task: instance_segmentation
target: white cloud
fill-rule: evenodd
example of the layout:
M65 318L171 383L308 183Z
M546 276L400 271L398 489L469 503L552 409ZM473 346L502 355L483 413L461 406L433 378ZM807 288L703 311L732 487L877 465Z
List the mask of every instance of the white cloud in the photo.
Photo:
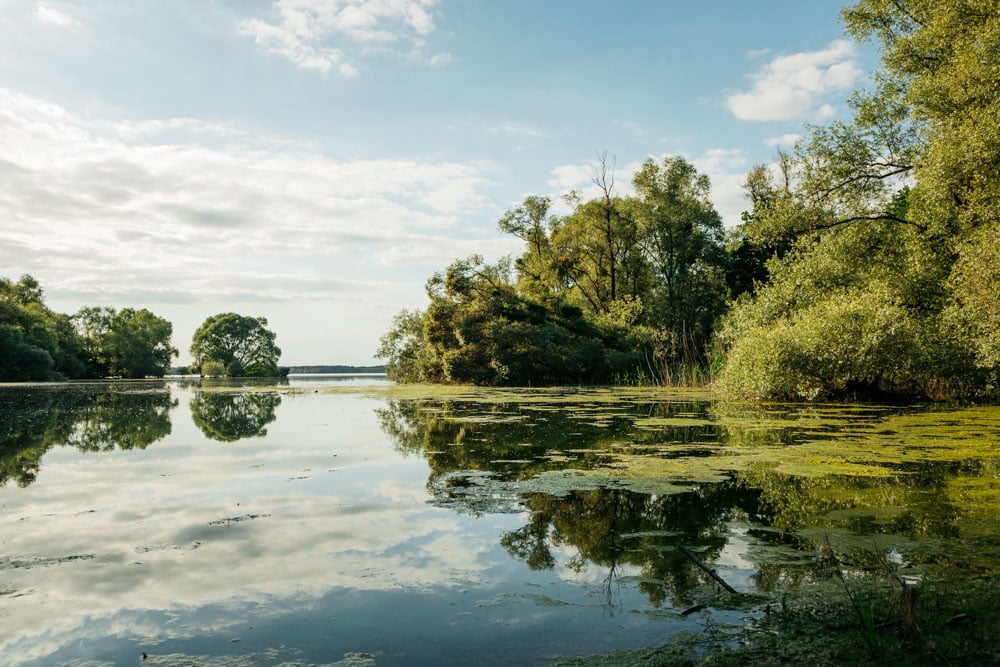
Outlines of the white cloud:
M269 137L258 139L241 128L189 119L171 119L136 122L108 121L79 116L39 99L0 89L0 264L13 277L28 272L41 280L49 298L76 306L58 306L68 313L83 304L148 307L176 322L169 309L191 306L192 322L175 327L178 341L211 311L232 304L293 304L338 303L348 308L360 298L380 302L387 323L411 283L418 294L430 264L440 269L456 257L476 251L497 256L513 250L495 241L493 204L485 194L494 165L483 162L464 163L406 159L337 161L305 146ZM318 327L322 316L313 309L311 320ZM371 341L381 332L361 332Z
M504 121L494 125L486 126L486 131L492 134L503 134L518 135L539 138L543 138L547 136L545 133L529 125L524 124L511 121Z
M794 133L788 133L780 136L767 138L764 142L767 146L772 147L792 146L801 139L802 139L803 135Z
M36 14L39 20L56 25L70 28L79 26L80 24L77 20L67 13L60 11L39 3L36 6Z
M563 165L555 167L551 170L552 178L549 179L548 184L551 187L563 191L589 186L593 173L593 165Z
M434 55L426 59L426 64L433 67L438 67L443 66L451 62L452 58L451 53L442 52Z
M732 227L741 223L741 212L748 208L743 187L749 167L749 160L741 149L717 149L710 149L703 154L691 160L692 164L701 172L709 176L712 187L710 198L726 226Z
M445 51L426 56L424 38L435 29L433 9L438 0L278 0L272 4L273 21L252 17L241 20L237 27L240 33L254 38L256 44L266 52L285 57L298 67L326 72L333 70L346 77L358 76L361 70L355 63L358 57L368 54L391 54L436 67L449 63L452 57Z
M816 116L829 117L835 110L825 101L829 96L849 90L862 73L857 61L857 50L851 43L837 39L824 50L776 56L753 76L754 84L750 91L732 93L726 100L727 107L739 119L757 121L786 120Z
M700 171L710 175L735 171L745 170L747 159L742 150L738 149L729 149L716 148L708 150L700 156L692 160L692 164Z

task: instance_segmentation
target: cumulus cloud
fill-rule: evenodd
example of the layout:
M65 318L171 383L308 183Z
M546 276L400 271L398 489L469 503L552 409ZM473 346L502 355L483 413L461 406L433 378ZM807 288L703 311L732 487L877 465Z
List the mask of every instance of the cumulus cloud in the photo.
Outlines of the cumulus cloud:
M776 56L751 77L754 82L750 90L733 93L726 99L726 105L735 116L743 120L760 121L783 120L812 117L828 117L836 111L826 101L829 96L849 90L862 73L857 61L857 50L851 43L838 39L822 50Z
M77 27L81 24L69 14L40 3L36 5L36 14L39 20L48 23L67 28Z
M692 164L701 172L709 176L712 185L711 200L726 226L732 227L741 223L741 212L748 208L743 187L750 164L746 154L739 149L712 148L691 160Z
M397 159L338 161L304 148L266 139L256 143L239 129L187 119L131 123L94 121L35 98L0 90L0 197L4 214L4 232L0 247L0 265L47 275L46 288L54 294L122 299L153 298L152 302L180 303L217 298L268 301L375 289L353 275L345 263L334 264L332 273L301 266L302 258L343 256L353 262L381 262L389 255L402 262L408 255L394 250L404 238L411 247L420 247L420 264L433 259L443 266L455 256L440 240L445 235L468 243L478 232L456 225L464 217L491 205L485 194L489 165Z
M334 70L342 76L353 77L360 75L357 58L369 54L390 54L435 67L450 63L451 57L447 52L426 53L426 37L435 29L433 9L438 0L398 0L391 2L380 0L278 0L272 4L271 19L249 17L238 22L239 33L252 37L257 45L266 52L285 57L298 67L325 72Z
M767 138L764 142L767 146L776 148L779 147L790 147L803 138L803 135L794 133L788 133L780 136Z

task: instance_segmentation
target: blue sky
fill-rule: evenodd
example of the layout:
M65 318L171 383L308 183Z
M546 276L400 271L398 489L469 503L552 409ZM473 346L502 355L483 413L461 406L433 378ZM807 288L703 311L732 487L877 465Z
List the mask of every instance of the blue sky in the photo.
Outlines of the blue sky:
M267 317L284 352L281 363L372 363L377 341L398 310L425 306L424 281L455 258L479 252L491 260L518 250L518 243L497 233L495 220L529 194L559 195L587 187L597 152L614 157L619 190L626 195L632 170L645 158L681 154L712 178L714 203L730 226L744 206L740 184L753 164L770 162L778 145L789 146L806 126L845 115L845 99L876 64L872 50L844 40L837 4L795 1L626 2L486 0L56 1L0 0L0 244L0 275L15 278L29 272L42 282L50 306L65 313L86 305L146 307L174 323L174 342L185 362L191 335L207 315L229 311Z

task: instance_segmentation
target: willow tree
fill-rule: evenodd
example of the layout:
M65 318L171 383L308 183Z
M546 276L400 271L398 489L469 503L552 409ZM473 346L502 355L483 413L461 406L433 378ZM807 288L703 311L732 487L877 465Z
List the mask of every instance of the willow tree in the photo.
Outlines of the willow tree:
M218 362L225 366L228 376L275 376L279 374L277 364L281 351L275 343L276 334L267 328L267 318L242 316L235 313L222 313L208 317L196 331L193 337L190 352L199 368L207 362Z
M788 243L788 254L769 263L770 282L753 297L744 297L727 319L718 340L727 357L721 387L733 395L757 398L786 398L853 395L950 396L981 392L994 381L998 370L997 309L1000 287L991 268L1000 264L1000 121L1000 10L995 1L862 0L843 12L848 31L859 39L877 42L883 57L872 88L852 96L853 120L815 129L790 158L787 184L755 184L761 196L743 231L755 241Z

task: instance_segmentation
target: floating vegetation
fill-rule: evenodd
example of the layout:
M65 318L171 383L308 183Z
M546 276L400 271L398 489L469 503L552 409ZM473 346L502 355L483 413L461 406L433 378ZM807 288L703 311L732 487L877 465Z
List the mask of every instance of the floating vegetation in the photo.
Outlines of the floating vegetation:
M0 557L0 570L26 569L28 568L43 567L68 563L92 560L96 558L96 554L90 553L56 557L33 557L18 559L19 558Z
M237 523L270 517L270 514L247 514L211 521L206 525L213 526L228 525L233 523Z

